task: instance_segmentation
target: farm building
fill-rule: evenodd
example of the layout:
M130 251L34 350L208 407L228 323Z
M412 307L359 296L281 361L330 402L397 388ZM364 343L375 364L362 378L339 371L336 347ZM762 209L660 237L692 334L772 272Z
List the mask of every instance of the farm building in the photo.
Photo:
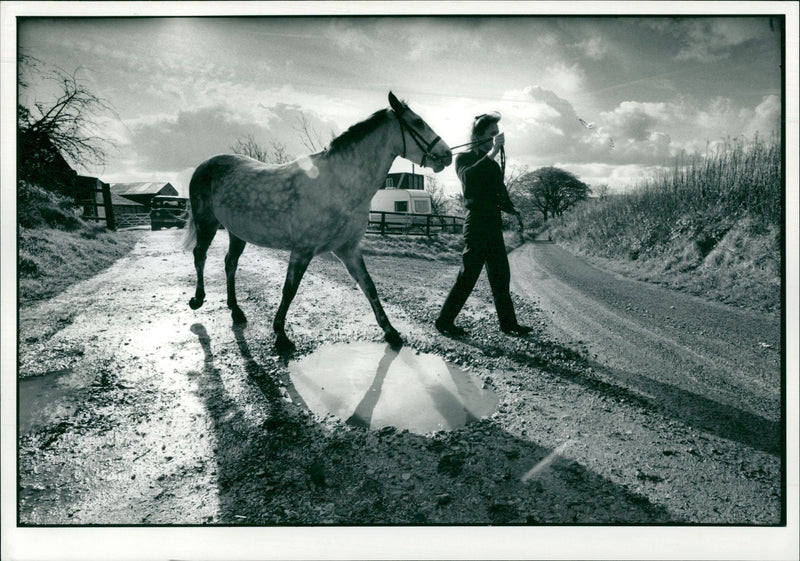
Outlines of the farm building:
M29 129L20 133L18 137L18 169L19 179L38 184L67 196L72 196L77 174L73 167L61 153L52 143L48 136Z
M149 209L152 198L158 195L171 196L179 196L178 190L168 182L139 182L135 183L116 183L110 184L111 193L120 196L140 204L144 205Z
M103 191L104 182L94 177L78 176L75 183L75 194L76 204L84 208L83 217L88 218L106 218L106 210L104 206ZM111 192L110 201L115 217L126 215L147 215L149 210L147 206L133 201Z

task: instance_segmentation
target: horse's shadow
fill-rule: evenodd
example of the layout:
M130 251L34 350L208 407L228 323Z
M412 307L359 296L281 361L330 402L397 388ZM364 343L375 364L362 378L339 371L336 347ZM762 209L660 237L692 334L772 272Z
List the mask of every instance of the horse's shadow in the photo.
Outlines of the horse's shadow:
M192 326L205 355L203 370L197 378L198 391L212 420L215 437L220 513L213 523L272 525L378 524L387 525L428 524L650 524L678 523L666 510L567 459L556 460L539 476L523 483L524 475L554 452L505 431L491 420L467 419L473 423L465 429L421 435L385 428L374 432L368 429L389 368L397 353L388 349L376 366L375 379L346 423L330 423L310 415L301 401L287 399L281 389L286 382L285 364L276 365L269 355L251 351L244 329L234 330L236 348L244 364L245 382L253 387L268 412L266 421L255 425L245 412L249 405L228 390L215 363L211 338L200 323ZM438 408L452 408L456 395L448 395L439 388L431 398Z

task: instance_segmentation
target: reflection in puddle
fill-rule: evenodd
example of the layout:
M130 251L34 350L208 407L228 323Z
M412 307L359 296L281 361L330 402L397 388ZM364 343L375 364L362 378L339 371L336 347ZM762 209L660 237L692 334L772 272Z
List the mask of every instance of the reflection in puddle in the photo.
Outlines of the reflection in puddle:
M438 356L421 353L406 347L398 351L385 344L359 342L327 345L289 365L290 377L297 392L314 413L335 415L351 424L376 429L386 426L392 426L419 434L440 430L451 430L491 414L499 402L493 392L481 388L481 382L454 365L448 363Z
M77 390L69 381L71 370L65 370L31 378L19 379L19 434L23 435L32 431L69 418L75 413L77 406L72 398Z

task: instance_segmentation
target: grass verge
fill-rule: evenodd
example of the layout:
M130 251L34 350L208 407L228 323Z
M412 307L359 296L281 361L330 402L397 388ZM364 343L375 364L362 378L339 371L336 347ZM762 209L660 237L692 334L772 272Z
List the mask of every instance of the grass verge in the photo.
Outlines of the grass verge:
M765 312L779 311L781 303L782 224L781 219L781 154L777 142L766 143L756 138L749 143L742 141L730 142L702 157L696 156L689 161L677 160L673 168L645 181L627 194L586 201L569 213L547 224L548 231L559 244L603 267L638 279L657 283L729 304Z
M128 253L142 234L139 230L112 232L102 226L89 224L80 218L71 200L53 190L38 185L19 181L17 194L18 250L17 269L19 285L19 305L53 297L74 284L97 274Z
M18 228L18 257L19 305L53 297L75 284L99 273L121 258L128 254L145 231L139 230L112 232L102 227L87 226L74 231L66 231L53 228Z

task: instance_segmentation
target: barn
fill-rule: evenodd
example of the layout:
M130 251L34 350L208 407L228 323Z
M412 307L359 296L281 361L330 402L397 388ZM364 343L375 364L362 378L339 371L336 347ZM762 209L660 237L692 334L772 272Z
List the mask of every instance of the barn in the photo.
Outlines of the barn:
M107 213L103 196L103 188L106 184L97 178L84 176L77 176L75 183L75 192L76 204L83 207L83 218L105 218ZM145 205L133 201L111 192L110 197L110 202L115 217L126 215L147 215L149 208Z
M157 195L170 196L179 196L178 192L172 184L168 182L137 182L135 183L114 183L110 184L111 193L146 206L149 210L152 199Z

